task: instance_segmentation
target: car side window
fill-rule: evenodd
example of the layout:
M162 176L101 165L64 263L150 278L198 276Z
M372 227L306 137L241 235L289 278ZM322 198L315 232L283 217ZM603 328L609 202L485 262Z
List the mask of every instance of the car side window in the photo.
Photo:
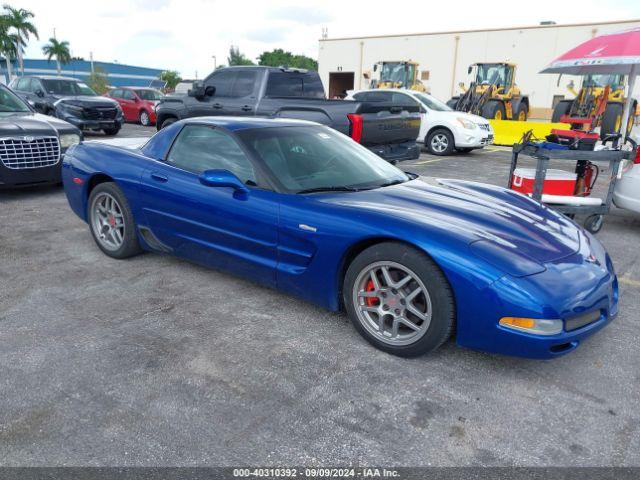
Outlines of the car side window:
M121 98L122 92L121 90L117 89L110 91L110 96L114 98Z
M24 91L27 92L31 90L29 90L30 84L30 78L20 78L17 82L15 88L20 91Z
M419 106L418 102L409 96L403 93L397 93L397 92L392 94L391 100L394 104L404 106Z
M210 75L205 81L205 86L215 86L215 97L231 97L233 85L236 77L236 70L224 70L224 69Z
M202 125L187 125L181 130L170 151L166 161L171 165L193 173L199 174L207 170L218 169L227 170L233 173L245 184L256 185L256 179L252 164L244 152L231 136L217 129Z
M122 98L129 100L133 100L135 99L135 95L131 91L127 90L123 90L122 93Z
M362 92L355 95L354 94L354 98L359 101L374 102L384 102L391 101L392 97L391 93L387 92Z
M231 96L237 98L250 96L253 93L256 82L256 76L257 72L254 70L248 70L242 71L242 70L237 72L236 78L233 87L232 91Z

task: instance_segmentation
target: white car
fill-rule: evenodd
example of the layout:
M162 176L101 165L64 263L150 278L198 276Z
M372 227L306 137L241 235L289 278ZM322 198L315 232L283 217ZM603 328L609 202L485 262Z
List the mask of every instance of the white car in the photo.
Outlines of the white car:
M368 90L349 91L347 98L360 101L375 102L390 102L400 105L420 105L421 117L421 127L417 141L424 144L430 153L436 155L448 155L456 151L465 153L492 144L494 136L492 128L488 120L482 117L453 110L444 103L429 94L406 89L372 89Z
M633 163L628 164L623 167L621 175L616 184L613 197L613 202L617 207L629 210L640 214L640 155L634 159Z

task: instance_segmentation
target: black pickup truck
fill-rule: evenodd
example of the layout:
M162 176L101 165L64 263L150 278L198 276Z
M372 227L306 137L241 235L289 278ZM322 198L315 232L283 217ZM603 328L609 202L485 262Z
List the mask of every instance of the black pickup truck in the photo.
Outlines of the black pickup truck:
M295 69L261 66L223 67L211 73L204 81L196 82L186 96L168 96L157 105L156 109L158 130L183 118L202 116L255 116L293 118L314 121L331 127L349 136L383 158L391 162L419 158L419 148L415 143L420 127L420 115L417 106L396 105L392 103L372 103L343 100L327 100L318 72Z

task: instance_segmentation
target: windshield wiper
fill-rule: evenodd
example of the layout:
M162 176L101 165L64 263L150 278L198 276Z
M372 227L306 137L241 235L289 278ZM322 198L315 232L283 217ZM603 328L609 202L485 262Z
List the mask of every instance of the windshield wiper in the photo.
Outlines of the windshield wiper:
M325 187L318 187L301 190L295 193L300 194L308 193L325 192L356 192L360 190L358 189L347 186L327 186Z
M394 180L378 185L378 187L386 187L396 185L403 183L405 183L405 180L397 179L398 180Z

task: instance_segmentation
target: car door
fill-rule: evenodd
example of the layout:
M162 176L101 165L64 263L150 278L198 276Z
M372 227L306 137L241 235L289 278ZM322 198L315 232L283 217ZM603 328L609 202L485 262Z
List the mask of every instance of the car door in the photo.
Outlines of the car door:
M430 128L428 118L428 114L426 108L416 99L407 93L401 92L392 92L391 100L395 105L406 106L418 106L420 109L421 122L419 134L417 140L422 141L425 139L426 135Z
M227 108L226 110L227 103L231 95L237 71L233 69L223 69L214 72L203 81L205 89L214 87L214 95L207 95L202 98L189 97L188 108L188 117L206 116L229 115Z
M233 85L230 94L225 99L223 103L223 109L226 115L239 116L255 115L255 109L256 105L258 81L258 71L251 69L245 70L238 70L235 75Z
M268 285L275 285L275 272L277 260L278 220L278 194L264 187L264 183L249 157L232 136L224 130L207 125L189 124L180 131L164 162L154 162L153 166L143 173L141 181L141 201L152 244L157 241L156 248L168 250L179 256L217 268L225 269ZM213 187L200 184L199 174L212 169L221 169L230 171L249 187L249 194L239 195L230 187Z
M135 94L131 91L126 89L122 89L122 95L121 102L120 102L123 112L126 121L138 121L138 104L136 100L137 98Z

